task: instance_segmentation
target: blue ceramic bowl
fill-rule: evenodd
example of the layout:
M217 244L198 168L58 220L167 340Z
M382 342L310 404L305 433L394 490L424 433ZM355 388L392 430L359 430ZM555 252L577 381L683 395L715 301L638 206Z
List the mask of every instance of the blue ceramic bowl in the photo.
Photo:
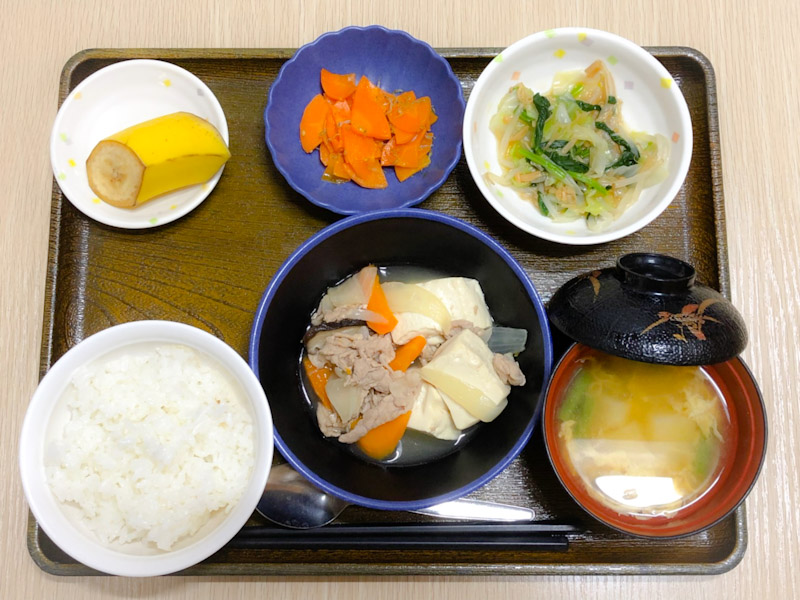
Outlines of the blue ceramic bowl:
M265 391L273 413L276 447L292 466L321 489L355 504L384 510L413 510L463 496L492 480L519 454L529 439L539 417L552 362L552 344L545 310L536 290L520 265L493 239L467 223L440 213L416 209L399 209L349 217L324 228L300 246L276 272L265 291L256 312L249 345L249 362ZM525 386L512 388L507 408L491 423L483 424L460 450L428 464L388 468L363 461L334 439L324 438L301 390L299 371L303 336L312 313L327 288L369 263L385 266L410 265L425 267L444 273L475 278L481 283L488 304L496 323L528 329L528 346L517 358L528 380Z
M401 31L394 31L378 26L348 27L336 32L326 33L313 42L302 47L283 66L271 87L264 115L266 143L276 166L291 187L315 204L337 213L347 215L385 209L410 207L420 203L442 185L461 157L462 122L465 106L462 89L449 64L428 45ZM398 181L392 168L384 169L389 185L384 189L365 189L352 182L336 184L321 180L324 169L317 150L308 155L299 144L299 125L305 107L315 94L321 93L320 72L322 68L337 73L355 73L357 77L364 75L388 92L414 90L417 96L429 96L438 119L432 126L434 137L430 166L403 182Z

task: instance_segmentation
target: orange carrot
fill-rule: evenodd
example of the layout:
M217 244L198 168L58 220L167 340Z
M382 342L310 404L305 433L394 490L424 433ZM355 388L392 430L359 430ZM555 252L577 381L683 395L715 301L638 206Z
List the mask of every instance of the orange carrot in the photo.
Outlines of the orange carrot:
M431 160L429 155L424 155L422 158L420 163L415 167L409 167L395 166L395 173L399 181L404 181L413 175L430 165Z
M388 364L393 370L406 371L409 366L417 359L422 352L426 344L426 338L420 335L413 338L408 342L397 349L394 359Z
M354 73L346 74L337 74L330 72L323 68L321 71L321 85L326 96L338 100L344 100L354 92L356 88L356 78Z
M304 111L300 124L300 136L302 146L305 152L310 153L321 143L323 131L325 126L325 121L330 112L329 105L322 95L318 94L309 102Z
M380 148L376 140L358 133L350 126L346 124L341 127L341 133L343 142L344 156L353 173L352 179L362 187L373 188L386 188L388 184L379 160L380 154Z
M345 123L350 121L351 115L351 105L345 100L340 100L335 102L329 101L331 108L331 112L338 128L340 127Z
M397 166L413 168L418 168L429 154L432 142L432 134L429 132L416 134L412 140L405 144L394 143L391 147L391 140L384 147L384 151L381 156L381 161L384 166Z
M314 97L305 108L300 126L301 146L308 153L319 147L321 163L326 167L322 177L325 181L338 182L351 180L365 188L385 188L389 185L382 167L394 166L397 177L401 182L429 165L432 140L430 125L438 119L433 111L429 97L417 98L412 90L395 95L386 92L363 76L356 82L355 74L338 74L322 69L320 75L323 93Z
M386 98L384 92L379 88L373 85L366 76L362 76L353 95L353 102L351 116L351 122L354 129L364 135L382 140L388 140L391 136L391 129L386 114Z
M330 401L327 395L325 387L329 377L333 372L328 366L316 367L307 356L303 358L303 366L311 384L312 388L319 399L326 408L332 411L334 410Z
M426 96L421 98L416 98L406 93L398 96L396 100L388 114L388 119L395 128L407 132L419 132L427 129L432 122L431 120L432 108L430 98Z
M380 315L385 319L381 322L372 322L368 321L367 324L372 330L379 334L385 334L390 332L397 325L397 318L390 309L384 293L379 281L379 278L376 274L366 309Z
M326 169L323 175L323 179L327 181L338 182L350 181L353 177L353 171L346 162L342 152L336 152L329 155L326 164ZM326 146L320 145L321 157L322 155L322 150Z
M392 420L368 431L363 437L358 440L357 445L367 455L378 460L385 458L393 452L405 432L409 420L411 415L411 410Z
M323 137L323 141L328 141L330 148L333 152L339 152L343 150L343 141L341 135L340 129L337 125L336 120L332 112L330 110L326 116Z

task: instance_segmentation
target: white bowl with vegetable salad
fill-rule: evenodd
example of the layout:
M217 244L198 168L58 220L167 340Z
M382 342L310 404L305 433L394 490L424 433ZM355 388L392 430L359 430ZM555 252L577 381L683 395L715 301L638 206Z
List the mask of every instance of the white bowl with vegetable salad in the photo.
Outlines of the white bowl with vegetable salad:
M271 412L261 385L242 357L222 340L201 329L171 321L138 321L114 326L88 337L66 352L46 373L33 396L22 427L19 460L23 487L31 510L41 528L59 548L83 564L106 574L142 577L178 572L206 559L225 545L252 515L265 486L272 460L273 432Z
M463 126L464 149L470 172L487 201L512 224L538 237L562 244L591 245L618 239L639 230L658 217L677 196L688 171L692 150L692 128L688 107L676 81L659 61L638 45L611 33L583 28L562 28L535 33L504 49L482 72L469 96Z

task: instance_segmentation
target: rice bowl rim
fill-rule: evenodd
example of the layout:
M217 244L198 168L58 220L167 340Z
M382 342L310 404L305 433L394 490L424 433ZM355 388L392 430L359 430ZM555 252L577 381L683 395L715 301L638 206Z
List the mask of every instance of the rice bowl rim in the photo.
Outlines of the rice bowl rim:
M270 408L262 387L247 363L233 348L212 334L193 326L177 322L152 320L131 322L113 326L88 337L66 352L45 374L34 393L26 413L20 434L19 465L23 489L31 511L38 524L57 546L76 560L106 574L138 577L164 575L185 569L205 559L224 546L244 525L253 513L266 484L273 457L273 426ZM158 342L184 345L215 360L241 387L244 400L253 420L254 442L254 463L244 492L235 505L216 527L187 545L174 550L145 555L130 554L110 548L98 540L87 536L66 514L52 492L46 477L44 461L45 432L55 408L60 403L76 369L119 349L136 344Z

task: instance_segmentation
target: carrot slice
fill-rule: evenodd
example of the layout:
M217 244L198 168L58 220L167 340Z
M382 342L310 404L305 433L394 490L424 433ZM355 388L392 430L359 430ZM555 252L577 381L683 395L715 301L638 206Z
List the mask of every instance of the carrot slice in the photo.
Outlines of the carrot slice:
M391 454L397 446L405 431L412 412L408 411L392 420L368 431L365 435L358 440L357 445L364 453L371 457L379 460L384 458Z
M431 160L429 155L425 155L419 165L415 167L409 167L395 166L395 173L399 181L404 181L413 175L430 165Z
M327 181L339 183L351 180L353 175L352 170L347 164L341 152L335 152L329 154L327 163L325 163L327 167L322 178ZM321 144L320 148L321 152L325 146Z
M382 166L393 166L396 164L397 156L397 147L398 143L394 135L390 140L383 145L380 158L380 162Z
M405 144L411 141L419 132L407 132L400 129L394 128L394 138L398 144Z
M372 188L386 188L388 184L379 160L380 154L380 145L375 139L358 134L350 125L344 125L341 129L345 159L353 172L352 180L363 187Z
M347 100L340 100L335 102L329 101L331 108L331 112L337 127L341 127L345 123L349 122L351 117L351 107Z
M394 152L394 166L409 167L414 168L418 167L430 150L432 141L432 134L429 132L417 134L408 144L396 144Z
M336 100L343 100L352 95L356 88L356 78L355 73L345 74L337 74L330 72L323 68L320 77L323 90L327 96Z
M353 102L351 116L351 123L354 129L364 135L382 140L388 140L391 136L391 129L386 114L388 102L384 92L379 88L373 85L366 76L362 76L353 95Z
M382 316L384 320L380 322L372 322L368 321L367 324L372 330L379 334L386 334L393 330L398 321L396 317L390 309L384 293L379 281L379 278L376 274L367 305L367 309Z
M430 98L426 96L421 98L412 98L406 94L401 94L393 104L388 114L388 119L395 128L407 132L419 132L427 129L431 122L431 118L432 108Z
M392 369L398 371L406 371L411 364L417 359L422 352L426 344L426 338L420 335L413 338L408 342L397 349L394 359L388 364Z
M305 152L310 153L321 143L326 119L330 112L328 103L321 94L317 94L308 104L305 108L300 123L300 137L302 146Z
M323 139L328 141L330 145L330 149L334 152L339 152L343 150L343 141L341 136L340 129L337 125L336 120L332 112L329 110L325 120L325 129L323 135Z
M329 144L321 143L319 147L320 162L327 167L329 163L329 159L331 152Z
M313 390L319 399L326 408L332 411L334 410L330 401L327 395L325 386L333 370L327 366L317 367L313 364L307 356L303 358L303 366L310 382Z

